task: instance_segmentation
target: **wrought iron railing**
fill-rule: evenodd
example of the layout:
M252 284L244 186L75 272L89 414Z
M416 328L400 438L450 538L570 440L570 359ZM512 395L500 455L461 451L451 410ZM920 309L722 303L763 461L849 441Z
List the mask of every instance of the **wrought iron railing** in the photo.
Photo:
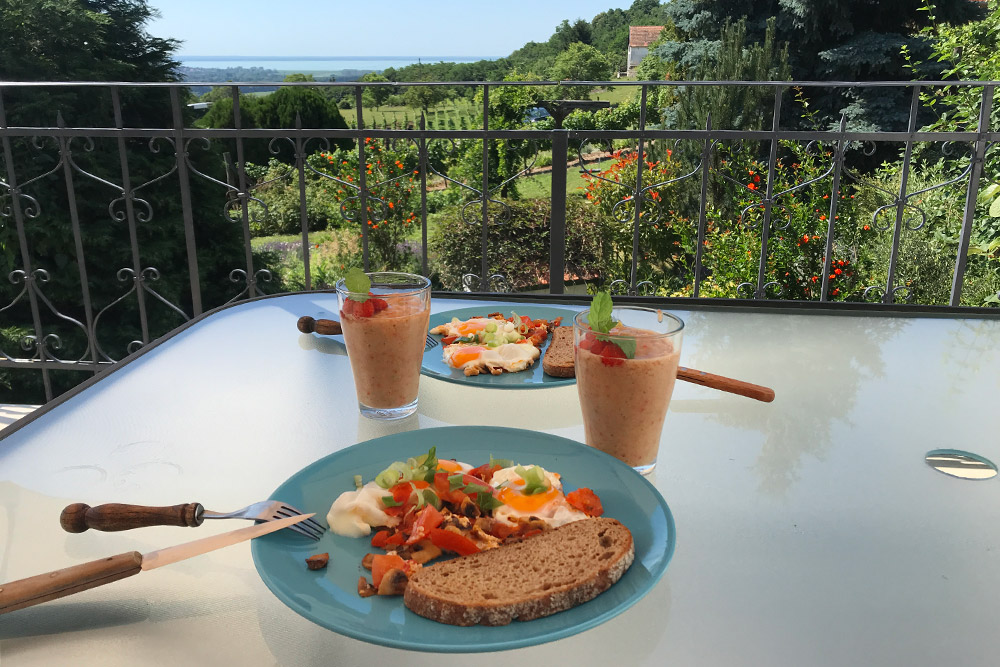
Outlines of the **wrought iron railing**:
M402 176L372 183L368 169L359 168L357 181L317 167L308 157L339 139L353 140L357 165L366 165L366 140L408 145L417 155L412 178L420 192L415 262L425 275L430 272L428 195L432 180L458 190L453 204L464 224L479 226L480 260L452 289L483 293L510 291L514 281L490 264L490 233L510 212L511 202L502 196L512 182L531 177L533 159L552 151L547 266L536 283L533 298L567 298L567 280L594 279L629 297L671 299L681 294L690 304L798 305L982 314L989 310L962 300L970 256L992 261L996 249L971 248L983 224L983 196L999 175L983 171L999 133L990 125L997 82L493 82L381 84L299 82L268 85L350 89L349 128L242 127L240 83L198 84L230 87L233 110L231 128L201 128L188 117L182 83L0 82L0 225L11 287L0 293L0 330L22 324L18 350L0 350L0 369L41 369L47 399L53 395L49 371L99 371L165 333L164 322L179 324L221 305L266 294L273 271L260 265L251 242L253 217L269 214L260 195L272 182L248 176L246 147L266 143L272 156L288 145L293 156L277 179L297 184L304 290L317 289L308 218L307 179L324 179L344 193L339 205L344 224L358 226L361 264L370 267L373 227L390 215L379 189ZM491 123L491 93L520 86L548 89L561 85L636 89L637 117L621 129L497 128ZM633 237L616 274L567 266L567 196L567 165L572 164L597 188L611 188L617 201L605 215ZM910 103L906 126L883 131L850 130L845 119L830 130L784 128L793 91L841 91L871 87L908 92ZM435 85L476 90L480 126L474 129L430 128L422 115L414 127L365 125L364 89L385 84L402 88ZM670 127L650 99L665 86L678 93L696 87L752 86L773 96L770 128L714 127L709 113L703 127ZM948 189L956 208L946 212L956 230L948 259L951 288L944 303L917 302L900 262L909 235L925 228L929 215L922 200ZM830 196L815 218L823 223L806 242L822 246L822 266L797 302L772 275L776 247L788 245L789 203L798 194L824 187ZM706 299L706 287L723 268L707 259L718 227L710 191L727 183L743 193L731 224L757 229L753 249L757 275L746 275L724 299ZM680 278L683 290L657 285L644 261L643 236L664 219L663 195L687 183L697 200L684 219L691 235ZM835 258L840 228L862 224L886 234L885 265L857 291L854 303L839 303ZM978 122L957 132L920 130L928 92L961 89L979 94ZM24 120L35 94L83 91L106 108L106 122L85 126L50 107ZM223 220L242 248L237 263L223 268L230 290L219 289L220 275L204 276L206 247L200 240L202 226ZM115 266L87 264L95 204L122 237L121 259ZM482 141L481 178L463 180L442 167L436 155ZM951 157L952 171L938 172L937 182L913 184L914 150L930 144ZM873 178L857 165L884 147L898 148L898 183ZM839 221L846 186L875 192L870 218ZM792 143L814 159L814 170L798 182L780 182L783 155ZM159 209L172 211L179 247L148 252L162 215ZM517 144L519 165L498 178L491 171L491 147ZM106 321L131 316L137 334L116 351L107 342ZM586 158L588 151L611 161L631 156L637 167L627 182ZM743 150L761 167L752 183L726 166ZM641 166L674 151L682 168L666 175ZM60 240L47 235L47 216L70 233ZM167 272L176 279L169 294L159 281ZM61 279L62 302L52 299L52 284ZM214 221L203 214L208 200L216 202ZM140 97L147 108L142 114L130 107ZM72 355L64 351L67 336L76 340Z

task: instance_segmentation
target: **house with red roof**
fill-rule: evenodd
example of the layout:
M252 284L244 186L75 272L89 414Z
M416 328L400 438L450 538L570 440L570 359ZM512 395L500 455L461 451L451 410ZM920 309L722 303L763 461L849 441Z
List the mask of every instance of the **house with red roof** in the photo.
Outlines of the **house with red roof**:
M638 65L647 54L649 45L657 39L662 31L664 26L630 26L629 31L629 39L627 53L627 76L633 76Z

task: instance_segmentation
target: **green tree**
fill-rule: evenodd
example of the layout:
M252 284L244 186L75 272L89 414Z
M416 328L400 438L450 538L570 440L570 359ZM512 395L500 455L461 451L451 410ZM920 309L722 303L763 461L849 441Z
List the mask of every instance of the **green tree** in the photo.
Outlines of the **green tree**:
M606 80L610 78L612 66L608 59L594 47L578 42L569 45L556 59L549 73L552 80L565 81L569 80L584 81ZM561 99L589 99L591 87L582 85L556 86L555 95Z
M769 19L775 19L774 43L794 45L789 57L791 79L802 81L908 80L912 75L901 52L904 46L919 59L928 54L928 40L916 32L929 22L928 16L914 0L767 0L750 3L740 0L673 0L664 6L664 14L676 30L675 37L652 51L675 68L680 78L694 78L718 57L722 31L727 24L746 17L746 43L764 42ZM807 92L810 107L827 125L835 125L846 114L851 129L873 131L904 128L910 104L906 89L858 89L835 91L817 89ZM981 3L970 0L950 0L942 4L939 18L944 21L963 21L978 15Z
M775 19L768 20L763 42L748 43L745 18L732 23L727 20L720 33L720 43L711 59L702 60L688 78L695 80L730 81L760 81L787 80L789 76L788 53L787 44L780 47L775 43ZM680 128L704 128L710 113L714 128L762 129L772 116L774 94L772 88L747 86L688 86L678 93L674 122Z
M403 94L404 103L409 107L421 110L426 116L429 108L445 100L447 94L442 86L408 86ZM429 79L423 79L423 81L429 81Z
M145 28L154 11L141 0L0 0L0 81L176 81L175 41L151 36ZM103 349L114 358L124 356L128 341L142 338L135 294L115 304L130 288L117 279L120 268L133 269L128 225L114 215L125 215L121 191L106 183L122 184L121 157L116 139L96 139L91 144L76 138L69 145L75 164L88 175L74 173L74 201L79 221L93 315L108 306L96 333ZM56 141L44 140L37 145L26 139L11 137L12 165L0 158L0 179L6 182L12 167L26 194L39 204L31 217L22 216L31 268L49 272L43 291L58 312L85 323L79 261L73 246L69 200ZM149 286L190 315L192 311L183 220L176 179L153 180L173 169L176 159L170 145L160 139L151 151L149 138L126 138L124 142L133 189L136 229L140 268L155 267L161 276ZM227 278L231 270L244 267L242 237L222 214L226 194L209 181L192 175L190 182L204 310L222 304L239 292ZM9 125L16 126L55 126L58 112L69 127L114 127L115 116L109 91L98 87L4 88L3 99ZM0 224L0 308L14 302L3 314L5 329L34 333L25 299L15 300L18 288L5 279L14 271L26 268L15 224ZM122 122L126 127L173 128L170 98L164 89L122 87L118 89ZM75 359L86 353L86 335L45 307L41 313L43 334L57 333L64 342L59 357ZM45 402L40 372L21 372L0 380L10 393L0 392L0 401ZM148 320L151 337L160 335L183 322L183 317L149 298ZM219 153L193 144L187 148L191 162L201 172L224 179ZM51 371L53 393L58 394L88 377L85 372ZM27 199L12 200L9 190L0 185L0 210L27 207ZM17 340L0 340L0 346L8 353L18 350ZM55 175L26 184L30 178L56 167Z
M364 88L362 98L363 106L377 109L385 103L389 96L393 94L393 88L389 86L373 86ZM391 81L384 76L375 72L369 72L362 76L360 82L381 83L388 83Z
M245 129L254 128L294 128L299 118L303 128L326 129L347 129L347 124L335 103L314 87L297 86L282 88L265 96L239 95L241 127ZM276 154L271 152L272 148L277 151L276 157L283 162L290 163L294 161L294 147L284 140L272 143L267 140L244 140L245 161L264 165ZM235 126L232 99L221 99L213 104L202 120L203 125L212 128L231 128ZM348 149L355 144L352 140L343 138L331 140L331 147ZM230 155L236 156L235 144L229 144Z

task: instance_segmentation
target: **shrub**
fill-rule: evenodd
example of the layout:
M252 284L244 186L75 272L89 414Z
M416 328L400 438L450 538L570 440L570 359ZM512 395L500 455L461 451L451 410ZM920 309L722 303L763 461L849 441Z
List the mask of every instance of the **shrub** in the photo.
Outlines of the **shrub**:
M490 221L487 244L487 257L490 274L500 274L506 278L512 291L523 290L548 283L550 216L550 201L542 199L518 201L505 201L503 205L492 205L489 211ZM455 207L440 214L440 223L429 238L429 249L434 257L432 272L434 280L446 289L463 290L462 276L466 274L481 275L481 209L474 204L465 210L466 220L462 216L462 209ZM566 203L566 247L565 256L566 272L572 278L592 278L600 272L600 233L596 211L577 197L569 197Z

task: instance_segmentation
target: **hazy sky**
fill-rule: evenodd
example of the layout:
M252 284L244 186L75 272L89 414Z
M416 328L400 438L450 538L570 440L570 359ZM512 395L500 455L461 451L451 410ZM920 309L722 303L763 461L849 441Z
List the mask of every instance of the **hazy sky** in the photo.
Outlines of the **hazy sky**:
M149 32L155 36L182 40L178 55L397 56L505 56L529 41L546 41L562 20L591 19L597 14L612 8L628 8L633 0L508 0L487 2L444 0L419 1L367 0L348 2L309 0L149 0L162 16L149 24Z

